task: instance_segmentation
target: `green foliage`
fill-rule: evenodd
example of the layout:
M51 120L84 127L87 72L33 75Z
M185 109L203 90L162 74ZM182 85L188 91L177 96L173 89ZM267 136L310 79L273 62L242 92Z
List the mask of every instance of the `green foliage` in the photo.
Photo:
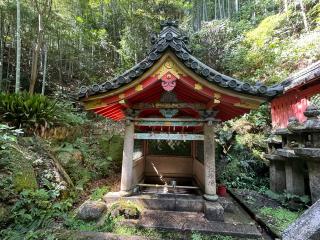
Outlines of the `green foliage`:
M148 141L149 151L151 154L158 155L171 155L186 156L190 156L191 154L191 141L178 141L154 140L150 140L152 141Z
M100 148L104 156L107 160L109 164L103 165L103 171L110 167L114 169L116 169L120 167L122 161L123 143L123 137L119 135L115 134L110 137L101 137L98 142Z
M65 217L64 222L64 226L68 229L72 230L85 231L94 231L105 232L109 232L113 231L116 222L117 221L113 219L110 214L107 214L107 216L105 216L104 223L100 225L95 222L90 222L77 219L73 216L68 215L68 216Z
M38 240L54 240L58 239L53 231L47 230L38 230L32 231L34 230L29 231L26 233L19 232L12 229L8 229L0 231L0 237L2 233L3 235L3 240L14 240L19 239Z
M56 103L48 98L41 95L30 95L26 93L16 94L6 94L0 93L0 119L9 123L17 128L25 128L30 129L47 128L53 125L56 120L57 122L57 117L56 117L58 110Z
M320 107L320 94L317 94L313 96L310 98L311 105L312 104L318 107L319 109Z
M254 110L240 118L229 121L223 124L223 125L217 133L218 142L223 150L217 162L217 167L219 170L217 174L218 180L224 183L231 188L246 188L256 190L267 188L268 182L268 168L262 157L263 153L266 152L267 148L266 140L268 136L266 133L270 128L270 117L268 107L267 105L262 105L256 110Z
M106 193L110 191L109 187L108 186L104 186L102 187L101 187L94 189L90 196L90 199L93 200L98 200L102 199L102 198Z
M250 31L246 33L246 37L245 39L246 43L254 48L258 48L261 47L271 40L275 33L276 29L283 25L286 19L286 14L277 14L264 18L257 27Z
M61 218L65 212L71 208L72 204L72 200L68 199L63 201L57 201L60 191L56 189L51 190L39 189L37 190L26 190L22 191L19 195L19 199L17 200L12 208L11 212L10 221L13 223L6 229L0 232L0 236L2 235L4 239L11 239L13 234L30 236L30 234L34 234L32 237L26 239L36 239L41 233L36 231L39 229L46 228L53 225L54 220Z
M300 216L300 213L294 212L292 212L284 208L274 208L264 207L259 210L259 211L261 215L265 218L267 218L268 224L270 224L273 229L280 234L292 223Z
M5 170L6 174L4 178L0 179L0 183L4 188L8 188L8 191L6 195L12 192L11 187L12 186L16 192L20 192L24 189L36 189L38 186L36 179L36 176L27 152L22 149L17 143L6 144L5 150L0 151L0 171L2 168Z
M268 185L268 170L265 164L261 161L257 160L255 156L249 151L245 149L240 147L241 148L236 148L230 152L226 158L227 162L223 169L221 174L218 174L218 179L225 184L230 188L250 189L257 190L264 188Z
M68 199L60 200L61 195L65 188L62 184L55 182L53 173L41 167L43 162L42 158L35 161L35 153L25 146L26 142L20 139L7 143L5 148L0 150L0 209L6 209L7 213L5 219L1 219L0 225L8 228L0 230L0 239L54 239L53 235L39 229L45 228L50 226L72 207L72 199ZM32 144L37 144L33 139Z
M308 14L310 19L312 20L312 24L314 25L317 30L319 30L320 28L320 3L318 3L312 8L311 9Z
M194 240L231 240L236 239L230 236L215 235L213 236L203 234L196 232L192 232L191 239Z
M57 103L57 107L61 110L58 115L59 121L62 124L72 126L83 125L90 122L87 116L87 113L73 107L71 102L66 101L61 102Z
M16 142L17 138L18 135L23 133L21 129L16 129L13 127L9 127L9 126L4 124L0 124L0 149L4 150L7 147L5 146L7 143Z
M280 194L270 191L272 190L267 190L265 193L268 197L277 201L283 206L286 208L296 211L305 209L307 205L308 204L309 204L311 200L309 196L305 195L297 195L287 192L285 192Z
M108 211L114 217L123 217L127 219L140 217L139 216L142 210L142 206L131 201L119 200L119 201L112 203L109 208Z
M113 135L109 137L104 134L103 135L91 134L97 126L94 126L89 132L87 136L79 136L74 139L74 141L58 143L58 145L55 151L57 157L62 165L65 169L76 186L78 190L83 190L89 181L111 175L114 171L119 169L121 165L123 142L123 138L118 135ZM73 170L77 168L77 172Z
M113 232L120 235L127 236L142 236L149 239L175 239L182 239L180 234L176 232L173 232L155 229L145 228L134 227L122 226L121 224L117 224L114 229Z

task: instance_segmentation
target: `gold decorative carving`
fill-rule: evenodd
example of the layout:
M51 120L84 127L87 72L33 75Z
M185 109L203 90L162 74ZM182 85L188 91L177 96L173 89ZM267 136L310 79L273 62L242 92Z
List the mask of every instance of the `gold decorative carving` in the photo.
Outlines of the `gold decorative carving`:
M176 78L178 79L181 77L179 76L184 76L186 75L174 62L171 58L167 58L163 64L159 67L153 75L160 79L166 74L169 72L170 73Z
M203 88L201 84L195 83L194 89L197 90L202 90Z
M136 91L139 92L137 91L142 91L143 90L143 86L140 84L138 84L135 88Z
M215 100L216 99L220 99L221 98L221 94L216 92L213 94Z
M125 98L125 94L123 93L121 95L120 93L118 97L120 98L118 99L124 99Z

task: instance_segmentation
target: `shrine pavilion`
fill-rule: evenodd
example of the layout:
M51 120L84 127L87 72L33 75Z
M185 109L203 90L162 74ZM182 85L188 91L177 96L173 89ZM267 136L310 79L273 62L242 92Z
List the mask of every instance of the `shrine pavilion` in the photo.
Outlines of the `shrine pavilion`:
M313 203L320 199L320 102L320 61L319 61L296 73L283 81L282 84L284 88L283 92L272 99L271 104L272 125L274 130L269 140L269 150L265 157L270 163L270 190L281 193L285 191L295 195L309 195Z
M268 87L258 83L251 85L220 73L206 65L192 55L187 45L189 39L178 30L177 22L168 20L161 23L162 29L158 36L152 39L153 46L147 55L142 61L113 80L80 88L79 97L85 108L109 119L117 121L125 120L125 130L120 194L125 197L135 193L137 186L147 187L152 186L174 187L184 189L197 189L206 200L213 201L217 200L216 189L215 150L215 126L217 122L226 121L249 112L251 109L255 109L262 103L282 92L284 87L280 84ZM178 146L183 146L183 150L176 150ZM168 145L159 147L164 141Z

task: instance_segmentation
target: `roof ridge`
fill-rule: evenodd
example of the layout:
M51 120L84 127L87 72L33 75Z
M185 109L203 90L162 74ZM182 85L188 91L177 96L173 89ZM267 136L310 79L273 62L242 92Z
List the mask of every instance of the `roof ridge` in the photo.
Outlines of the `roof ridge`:
M320 76L320 61L316 61L310 65L292 74L281 83L284 87L285 85L285 91L286 91L302 84L304 84L312 80L316 77Z
M94 84L90 87L84 86L80 87L79 98L102 93L118 88L123 85L130 83L152 67L155 62L160 59L167 50L171 50L181 61L185 66L206 80L212 83L220 86L224 88L228 88L235 91L251 95L260 96L267 98L271 98L278 94L283 92L284 85L279 84L268 87L258 82L254 85L238 80L226 75L222 74L203 63L191 54L191 52L188 47L188 37L182 33L177 27L177 21L167 20L161 23L162 30L157 37L152 40L154 43L148 55L140 62L119 76L113 79L112 82L108 81L101 84Z

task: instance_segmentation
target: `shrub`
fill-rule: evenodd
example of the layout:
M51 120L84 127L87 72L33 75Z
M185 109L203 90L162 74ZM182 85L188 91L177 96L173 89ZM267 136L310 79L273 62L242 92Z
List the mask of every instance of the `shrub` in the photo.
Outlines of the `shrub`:
M287 192L286 191L280 194L278 193L272 192L271 190L267 190L264 194L270 198L277 201L284 207L294 211L299 211L305 209L310 202L311 200L309 196L307 195L297 195Z
M7 122L17 128L36 129L44 129L48 128L53 125L53 123L57 121L56 113L59 111L55 102L42 95L30 95L27 93L22 93L20 94L0 94L0 120Z
M79 111L79 109L73 107L71 102L63 101L65 102L61 102L57 103L58 108L61 109L58 116L61 123L67 125L75 126L79 125L83 125L89 122L88 118L87 117L87 113L85 112Z
M267 136L266 132L270 129L270 119L268 107L267 105L262 105L261 107L237 119L231 120L223 124L223 127L219 130L217 135L218 139L218 144L223 148L223 152L217 162L218 173L217 174L218 180L233 188L246 188L256 190L266 187L268 182L268 168L262 157L262 153L267 150L267 146L266 142Z

